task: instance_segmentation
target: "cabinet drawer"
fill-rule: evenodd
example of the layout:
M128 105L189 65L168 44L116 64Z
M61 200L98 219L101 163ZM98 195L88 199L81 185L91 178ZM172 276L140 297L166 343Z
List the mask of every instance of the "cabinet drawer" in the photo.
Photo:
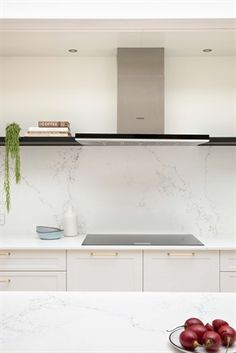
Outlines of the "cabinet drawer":
M65 251L59 251L29 250L25 251L25 250L20 251L8 250L0 250L0 271L5 271L38 270L66 270L66 255Z
M15 272L0 272L0 291L66 291L66 273L64 272L19 272Z
M142 251L99 251L68 251L67 258L67 290L90 291L142 291Z
M236 271L236 251L221 251L220 254L220 267L221 271Z
M203 292L208 291L219 291L219 254L216 250L211 252L205 251L144 251L144 291L199 291Z
M220 275L220 288L221 292L236 292L236 272L221 272Z

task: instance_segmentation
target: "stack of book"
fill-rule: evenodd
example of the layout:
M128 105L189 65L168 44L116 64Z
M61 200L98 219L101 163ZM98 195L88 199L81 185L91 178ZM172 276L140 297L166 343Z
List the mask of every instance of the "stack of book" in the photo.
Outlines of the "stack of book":
M25 136L30 137L67 137L71 136L70 127L70 123L67 121L39 121L37 127L29 127L27 132L26 132Z

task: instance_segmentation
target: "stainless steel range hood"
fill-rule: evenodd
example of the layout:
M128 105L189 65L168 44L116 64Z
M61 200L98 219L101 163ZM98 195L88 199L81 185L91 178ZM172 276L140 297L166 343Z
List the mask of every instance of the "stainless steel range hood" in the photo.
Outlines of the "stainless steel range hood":
M76 141L82 145L128 145L132 146L137 145L200 145L209 141L209 135L188 135L184 134L166 135L164 129L164 48L118 48L117 57L118 86L117 109L117 134L101 133L76 133Z
M77 133L76 136L76 140L80 145L87 146L186 146L194 146L203 144L209 142L209 135L171 135L149 134L120 134L98 133Z

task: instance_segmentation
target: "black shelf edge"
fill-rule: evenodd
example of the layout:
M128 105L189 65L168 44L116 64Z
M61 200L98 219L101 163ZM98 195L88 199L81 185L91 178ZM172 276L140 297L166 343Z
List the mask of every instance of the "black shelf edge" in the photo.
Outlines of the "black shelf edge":
M74 137L20 137L20 145L23 146L80 146L76 141ZM5 139L4 137L0 137L0 146L4 146L5 144Z
M236 146L236 137L210 137L209 142L199 145L201 146Z

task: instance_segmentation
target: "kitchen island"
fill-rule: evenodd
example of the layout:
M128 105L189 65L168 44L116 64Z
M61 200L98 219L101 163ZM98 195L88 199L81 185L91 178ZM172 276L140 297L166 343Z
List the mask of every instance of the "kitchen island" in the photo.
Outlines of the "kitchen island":
M215 318L223 318L231 323L231 325L236 326L236 294L230 293L111 293L46 292L1 292L0 297L0 352L7 353L106 353L155 353L175 352L168 342L168 334L166 330L182 324L189 317L198 317L204 321L210 322Z

